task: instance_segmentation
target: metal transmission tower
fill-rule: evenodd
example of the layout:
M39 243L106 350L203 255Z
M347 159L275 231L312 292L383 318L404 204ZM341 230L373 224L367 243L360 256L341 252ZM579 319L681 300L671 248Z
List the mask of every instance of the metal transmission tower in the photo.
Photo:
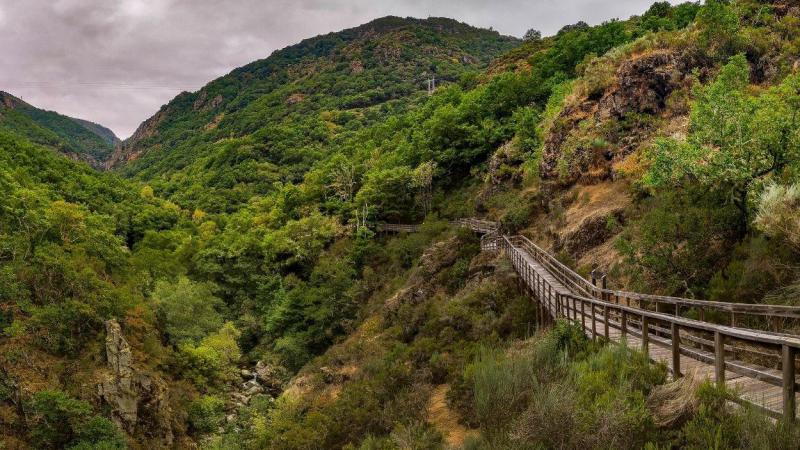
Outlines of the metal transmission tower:
M435 74L432 78L427 80L428 94L428 95L432 95L436 88L436 83Z

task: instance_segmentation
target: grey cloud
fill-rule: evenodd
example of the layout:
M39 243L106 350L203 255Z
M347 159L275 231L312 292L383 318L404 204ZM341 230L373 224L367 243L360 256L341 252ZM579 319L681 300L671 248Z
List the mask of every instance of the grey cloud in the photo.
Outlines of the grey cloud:
M653 0L437 0L294 0L238 0L232 1L196 0L0 0L0 90L6 90L37 106L94 121L110 127L122 137L130 135L137 125L182 90L193 90L241 65L267 56L273 51L312 36L351 27L388 14L419 17L447 16L481 27L491 27L505 34L520 36L529 28L537 28L550 35L566 24L582 20L592 23L642 13Z

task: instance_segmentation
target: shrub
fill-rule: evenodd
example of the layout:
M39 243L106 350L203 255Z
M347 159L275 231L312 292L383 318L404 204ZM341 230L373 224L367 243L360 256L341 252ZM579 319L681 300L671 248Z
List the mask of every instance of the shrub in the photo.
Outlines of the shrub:
M591 424L589 429L597 430L584 440L592 448L641 448L654 430L654 425L645 401L647 395L655 385L663 383L666 377L666 368L662 365L652 365L647 357L642 353L632 350L625 345L609 345L573 366L576 387L582 406L587 416L584 420Z
M443 447L442 435L429 424L425 422L414 422L410 424L400 424L394 428L391 434L392 440L396 444L396 448L403 449L428 450L435 450Z
M507 231L513 233L523 228L529 224L531 213L531 209L529 205L524 202L508 209L503 215L501 219L502 227Z
M476 361L467 369L473 382L474 402L475 412L481 428L490 434L502 431L511 419L527 405L527 395L537 382L533 375L536 371L535 360L527 356L508 356L501 350L495 350L484 348L479 351Z
M759 201L757 214L754 221L757 228L769 236L780 238L792 245L796 250L800 250L800 203L800 185L793 184L788 186L784 186L776 184L771 184L762 192Z
M197 345L185 344L180 347L176 359L177 365L185 378L192 381L200 390L205 391L237 378L237 364L242 355L237 343L240 333L231 322L226 322L217 332L206 337Z
M88 304L75 300L68 300L61 304L54 304L33 308L28 328L33 331L34 338L41 348L51 353L59 355L76 355L97 332L102 323L95 310Z
M763 450L772 449L795 449L800 438L800 427L782 421L774 422L762 413L749 406L731 408L728 402L730 395L725 389L708 382L699 388L700 405L698 413L681 430L682 445L688 448L742 448Z
M578 438L582 432L578 401L572 387L556 383L537 386L531 394L531 400L527 409L515 419L510 432L511 441L522 447L533 445L534 448L578 448Z
M72 398L62 391L40 391L34 394L27 406L27 414L30 439L36 448L47 449L69 448L74 449L122 449L126 447L123 435L108 419L92 414L91 406L87 402Z
M223 424L225 402L217 396L206 395L192 402L189 408L188 414L188 421L194 431L201 433L209 433L217 430Z

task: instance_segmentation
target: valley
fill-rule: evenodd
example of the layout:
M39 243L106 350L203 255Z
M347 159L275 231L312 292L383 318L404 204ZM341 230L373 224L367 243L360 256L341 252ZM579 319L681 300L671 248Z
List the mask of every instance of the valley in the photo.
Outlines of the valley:
M800 44L800 5L782 1L709 0L702 4L657 2L634 17L591 25L578 21L547 37L533 31L520 39L446 18L383 17L352 28L306 39L227 73L194 92L182 92L147 119L124 141L104 126L34 107L10 93L0 95L0 449L284 449L797 448L795 349L800 347L798 284L800 253L800 77L796 50Z

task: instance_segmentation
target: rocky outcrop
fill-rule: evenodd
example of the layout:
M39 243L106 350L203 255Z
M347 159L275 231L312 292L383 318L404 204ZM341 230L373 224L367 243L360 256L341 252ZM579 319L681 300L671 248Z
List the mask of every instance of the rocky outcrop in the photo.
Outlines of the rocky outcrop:
M552 126L545 138L540 169L542 179L554 181L567 186L585 178L591 183L613 177L612 165L630 155L642 142L646 142L655 129L654 122L646 117L670 119L669 114L685 114L685 111L671 111L668 107L668 100L671 94L678 89L687 87L687 76L699 63L690 55L676 54L670 51L663 50L632 57L620 64L610 85L600 92L569 103L554 121Z
M136 160L147 148L141 144L143 140L156 136L158 133L157 128L167 115L166 111L163 109L140 125L131 137L120 143L115 146L114 150L107 160L104 162L103 167L108 170L118 167L128 162Z
M111 408L112 419L125 431L133 435L144 436L166 448L173 444L174 436L172 429L172 413L168 404L166 383L159 378L135 369L131 348L124 337L119 323L110 319L106 324L106 355L108 372L105 378L98 386L99 397Z
M352 74L359 74L363 72L364 71L364 67L362 61L358 60L352 60L350 64L350 70Z
M199 94L192 107L193 111L205 110L209 110L214 109L221 105L224 101L223 97L219 94L209 100L208 97L208 92L205 90L201 90Z
M306 96L304 94L300 93L294 93L287 97L286 102L287 105L293 105L301 102L305 100Z
M598 115L601 120L611 117L621 119L632 113L658 114L665 109L667 96L678 86L682 76L680 72L676 70L676 56L668 52L661 52L652 54L624 62L620 67L617 74L617 82L601 99L598 106Z
M106 402L112 406L112 413L116 422L124 428L131 429L136 423L138 408L138 396L133 387L133 366L131 349L122 334L120 325L115 321L106 321L106 351L107 365L112 375L99 385L99 394Z

